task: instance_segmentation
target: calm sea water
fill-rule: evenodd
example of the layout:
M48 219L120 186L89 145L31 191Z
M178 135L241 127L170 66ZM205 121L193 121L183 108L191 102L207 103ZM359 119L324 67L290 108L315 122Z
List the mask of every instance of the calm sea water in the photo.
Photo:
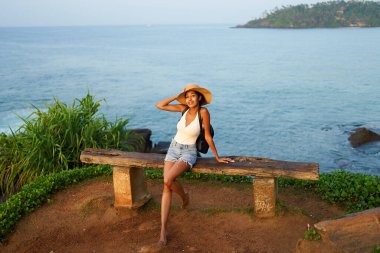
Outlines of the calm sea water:
M42 107L55 97L67 103L86 94L87 89L98 98L108 100L101 111L111 120L118 116L130 119L130 128L149 128L153 131L152 142L169 141L175 133L180 114L160 111L155 108L155 102L179 93L188 82L195 82L210 89L214 95L213 103L208 106L216 132L215 141L220 155L238 155L264 157L293 161L320 162L321 171L327 171L337 168L353 171L380 175L380 143L369 144L358 149L351 148L347 139L352 129L364 126L380 133L380 28L368 29L311 29L289 30L263 29L230 29L228 25L199 26L149 26L93 27L11 28L0 28L0 131L9 132L9 128L16 129L22 122L16 115L27 116L32 110L32 104Z

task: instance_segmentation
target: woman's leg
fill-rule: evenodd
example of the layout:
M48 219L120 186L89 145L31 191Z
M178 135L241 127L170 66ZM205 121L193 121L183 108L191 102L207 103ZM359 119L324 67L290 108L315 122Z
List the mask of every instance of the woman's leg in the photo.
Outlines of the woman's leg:
M183 173L189 168L188 164L182 161L179 161L173 165L166 174L166 178L164 175L164 180L165 182L165 177L168 182L171 178L175 178L172 181L170 189L176 193L181 197L183 203L182 206L184 209L188 204L189 200L189 196L188 195L184 190L180 182L176 181L176 178ZM182 168L186 168L184 172Z
M189 203L189 197L188 193L185 193L183 188L179 181L174 181L172 184L172 185L171 189L175 192L181 197L182 201L182 207L183 209L186 208Z
M186 162L180 161L174 163L166 160L164 168L164 187L162 196L161 211L161 228L160 239L159 243L166 244L166 234L167 224L170 208L172 194L172 190L179 194L184 202L188 199L184 192L182 187L179 183L174 181L175 179L189 168L189 166Z
M159 243L166 244L166 233L167 221L170 209L172 194L170 187L169 189L164 183L163 193L162 191L161 211L161 230ZM164 171L164 178L166 173L167 174L169 170L174 164L174 162L166 161L165 160Z

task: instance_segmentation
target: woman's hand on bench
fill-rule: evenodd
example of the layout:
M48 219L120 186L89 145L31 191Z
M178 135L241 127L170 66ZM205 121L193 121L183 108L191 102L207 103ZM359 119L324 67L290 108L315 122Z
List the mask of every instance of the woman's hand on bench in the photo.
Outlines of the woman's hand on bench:
M222 158L216 158L217 161L221 163L224 163L235 162L233 159L226 157Z

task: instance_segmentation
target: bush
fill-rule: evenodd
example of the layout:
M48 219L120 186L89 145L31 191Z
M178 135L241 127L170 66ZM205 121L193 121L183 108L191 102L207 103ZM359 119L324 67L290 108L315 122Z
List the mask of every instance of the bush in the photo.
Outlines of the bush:
M343 171L337 171L330 174L322 174L320 182L315 190L317 193L321 194L323 199L328 201L331 203L343 203L345 207L351 212L360 211L380 206L380 178L376 176L352 173Z
M320 179L317 181L313 181L289 179L279 179L279 185L283 187L289 186L293 186L297 188L307 189L315 191L323 199L331 203L335 203L343 205L347 210L349 212L356 212L380 206L380 177L369 175L353 173L339 170L333 172L320 174Z
M13 195L5 202L0 204L0 241L3 241L6 237L14 228L17 222L26 214L31 212L35 209L48 201L52 193L56 191L64 188L74 183L90 178L96 177L102 175L112 175L112 170L107 166L97 166L95 167L86 167L73 169L51 174L46 176L41 176L34 182L26 185L17 193Z
M22 126L16 131L12 131L10 135L0 134L0 193L8 195L19 190L21 186L36 179L39 176L72 168L80 165L80 152L87 147L96 148L112 148L124 150L131 150L136 147L130 144L128 145L120 143L125 143L132 138L136 139L136 135L124 128L129 120L121 119L116 119L115 122L108 122L103 114L97 114L102 100L95 101L93 96L88 93L83 99L75 99L71 106L65 104L55 99L51 105L46 105L46 111L43 111L34 106L35 111L25 118L21 118L23 122ZM136 145L141 144L141 141L135 141Z

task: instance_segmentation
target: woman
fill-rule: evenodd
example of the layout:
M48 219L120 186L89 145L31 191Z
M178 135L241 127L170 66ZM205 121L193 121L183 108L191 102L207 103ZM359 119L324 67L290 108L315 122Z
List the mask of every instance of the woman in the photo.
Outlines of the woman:
M205 133L205 138L217 161L223 163L234 162L231 158L220 158L210 133L210 115L208 110L200 106L211 103L212 97L212 93L206 89L194 84L188 84L180 94L157 103L156 107L159 109L174 112L184 112L180 120L177 124L177 133L171 143L165 159L164 170L164 186L162 195L161 212L161 229L159 245L164 246L167 242L167 222L171 204L172 190L182 198L182 208L186 208L189 203L189 195L184 190L182 186L176 179L179 176L191 168L195 164L197 157L197 152L195 144L200 132L199 116L197 112L200 112L202 123ZM181 104L169 104L175 100L179 101Z

